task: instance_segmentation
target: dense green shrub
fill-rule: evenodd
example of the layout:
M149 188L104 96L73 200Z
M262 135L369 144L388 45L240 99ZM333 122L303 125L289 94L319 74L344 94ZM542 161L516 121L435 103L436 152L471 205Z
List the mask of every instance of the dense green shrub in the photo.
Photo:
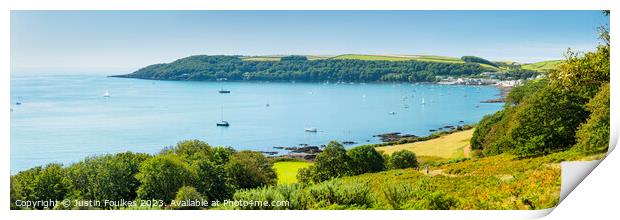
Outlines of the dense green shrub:
M413 168L418 167L418 163L416 155L413 152L406 150L395 151L390 157L390 161L389 164L391 169L396 169Z
M503 119L504 114L505 110L501 110L490 115L486 115L481 119L476 128L470 141L471 148L475 150L480 150L485 148L486 143L485 139L488 137L491 130L499 121Z
M173 154L163 154L148 159L141 164L139 172L136 177L141 184L137 191L138 196L140 199L151 200L151 199L162 200L167 204L174 198L178 189L184 186L189 185L193 182L192 178L196 175L189 165L178 156Z
M606 152L609 146L610 130L610 85L609 83L602 86L602 87L594 97L587 103L587 108L590 113L588 120L580 126L576 134L577 140L576 148L585 153L597 153Z
M313 185L308 188L309 208L326 209L366 209L374 207L376 203L375 199L376 197L367 183L351 183L343 184L342 182L335 180L329 180L316 185Z
M348 150L347 155L350 159L350 168L353 175L355 175L372 172L377 172L385 170L385 164L384 159L382 155L376 151L374 147L367 145L359 146Z
M174 201L175 199L175 206L173 206L173 208L178 209L183 209L187 210L192 209L199 209L203 207L197 206L195 204L202 204L202 200L205 198L193 187L189 186L185 186L180 188L179 187L178 193L177 191ZM194 204L190 203L194 200Z
M569 50L567 53L567 59L556 67L556 70L551 72L549 78L552 85L558 88L562 88L583 98L588 99L592 97L597 93L599 88L610 81L610 49L609 45L603 45L598 47L596 51L590 52L583 54L575 53Z
M233 197L234 201L240 202L240 205L232 208L247 210L272 210L283 209L286 207L278 206L271 206L270 204L274 201L284 201L284 198L280 192L276 188L272 187L265 186L265 187L237 191ZM269 203L269 205L263 204L263 202Z
M580 97L572 93L563 90L547 87L526 100L516 109L514 120L514 127L510 132L511 137L514 145L513 153L518 156L523 157L542 155L571 147L575 142L575 133L578 127L587 118L587 113L584 108Z
M66 172L60 164L49 164L39 172L31 186L33 190L32 192L34 196L35 200L39 200L44 201L44 200L61 201L72 192L73 187L71 182L66 176ZM36 207L40 209L44 207Z
M514 88L508 93L506 97L505 104L508 107L518 104L527 98L536 93L547 86L549 82L549 80L545 78L537 79L528 81L522 85Z
M11 209L20 209L23 207L16 207L15 201L19 200L28 201L34 201L38 199L35 197L34 190L35 190L33 185L37 176L41 173L42 167L38 166L24 171L21 171L10 178L11 205Z
M307 194L304 190L303 185L299 184L287 184L285 185L277 185L276 188L280 193L285 201L289 202L287 209L300 210L305 210L308 205L308 201L307 203L308 198Z
M237 188L242 189L254 188L276 184L277 177L272 165L264 155L258 152L248 151L243 151L233 155L230 160L226 165L227 172L233 183Z
M188 163L195 172L196 175L193 179L193 184L202 196L213 201L220 201L231 198L235 187L234 183L230 181L225 165L236 152L234 149L227 147L213 147L202 141L196 140L187 140L179 142L174 148L164 151L164 153L172 153L180 156Z
M391 209L399 210L411 199L413 198L414 194L414 187L410 184L401 183L397 184L390 184L384 187L382 191L386 199L388 204L393 208Z
M246 210L278 210L285 209L302 210L306 209L307 199L304 189L299 184L293 184L289 185L281 185L266 187L268 186L253 189L241 190L237 191L232 199L239 202L246 201L259 201L268 203L271 205L266 206L259 203L248 203L244 205L237 206L232 208ZM285 202L281 203L271 204L272 201Z
M386 180L387 184L382 190L388 204L394 209L407 209L430 210L446 210L455 208L458 202L455 198L449 196L445 193L437 190L437 188L432 182L430 178L423 178L418 180L414 183L392 183L388 180Z
M138 153L124 152L126 153L110 154L100 156L87 158L66 168L67 172L67 176L75 186L75 196L82 199L103 201L104 200L118 201L123 200L130 201L135 199L137 195L136 192L140 183L135 176L138 172L141 163L150 157L148 154Z
M299 183L304 184L309 184L315 182L314 180L315 174L314 175L315 167L311 166L308 167L300 168L297 173L296 177Z
M191 161L191 165L196 174L193 185L197 188L204 198L213 201L222 201L231 198L236 184L228 178L228 173L224 164L218 164L206 159L202 160Z
M227 163L229 159L236 151L229 147L212 147L205 142L197 140L188 140L177 143L176 147L169 149L165 150L164 153L173 153L178 155L189 161L205 160L205 159L213 162L217 164L223 164Z
M445 193L438 191L434 191L436 192L424 193L423 194L420 199L411 200L403 207L407 209L428 210L447 210L455 208L458 202L455 198L450 196Z
M332 141L325 147L323 151L316 157L314 165L310 166L310 169L314 169L308 173L312 175L311 179L315 182L320 182L331 179L349 175L351 174L350 159L344 147L339 142Z
M43 168L39 166L25 171L22 171L11 177L11 185L10 190L12 194L11 197L11 208L19 209L24 207L15 207L15 200L30 201L45 201L49 200L56 201L62 201L65 197L70 196L73 191L73 184L66 176L66 172L60 164L52 163ZM37 206L29 208L42 209L51 209L55 207L46 207L38 204Z

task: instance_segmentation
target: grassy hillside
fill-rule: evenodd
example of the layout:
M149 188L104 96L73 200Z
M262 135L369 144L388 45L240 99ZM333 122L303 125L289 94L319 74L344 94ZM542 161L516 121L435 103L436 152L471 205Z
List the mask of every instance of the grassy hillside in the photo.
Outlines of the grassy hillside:
M387 154L391 154L394 152L405 149L414 152L419 157L438 157L446 159L451 159L465 157L465 150L468 146L473 133L475 129L469 129L469 130L457 132L426 141L417 142L376 148L376 150L381 151Z
M311 165L311 163L302 161L286 161L282 162L276 162L273 166L276 172L278 180L278 184L290 184L298 182L296 176L299 169L307 167Z
M398 169L339 178L313 185L279 185L274 187L249 190L236 194L236 199L247 200L258 200L266 198L281 198L292 202L292 209L462 209L467 210L544 209L553 207L558 204L561 185L561 161L572 160L589 160L602 158L604 154L585 156L574 151L567 151L544 156L525 159L518 159L512 155L506 154L444 164L430 167L428 175L424 169Z
M426 188L447 198L456 199L455 209L541 209L553 207L558 203L561 183L561 172L559 164L547 162L546 158L539 158L528 160L514 160L511 156L501 155L477 160L473 160L436 167L432 167L429 175L414 169L392 170L379 173L371 173L339 179L344 184L367 183L376 197L378 204L383 204L385 208L401 208L417 201L407 199L399 205L391 205L388 196L393 196L384 189L399 188L414 190L421 187L420 181L426 182Z
M563 61L559 60L552 60L550 61L543 61L529 64L525 64L521 66L523 69L539 71L544 72L548 71L555 68L557 64L558 64Z
M550 208L558 204L561 182L561 169L560 162L567 160L590 160L603 158L604 154L585 156L569 151L544 156L526 159L517 159L513 156L505 154L443 165L436 167L432 167L429 176L425 172L412 169L393 170L377 173L370 173L357 176L347 177L338 180L346 183L360 183L367 182L374 193L378 196L379 204L389 204L386 197L385 189L397 186L410 185L414 188L418 187L420 181L427 181L433 191L444 193L448 197L454 198L458 201L456 205L456 209L541 209Z
M465 63L458 58L439 56L419 55L373 55L351 54L344 54L346 55L341 55L330 58L333 59L347 59L368 60L391 61L405 61L410 60L423 61L431 62L454 63Z
M406 61L410 60L431 62L454 63L465 63L460 58L448 57L443 56L425 55L376 55L354 54L342 54L344 55L330 56L320 56L310 55L306 56L308 60L329 59L351 59L356 60L379 61ZM240 58L245 61L279 61L282 56L249 56L245 57ZM487 65L485 66L492 67Z

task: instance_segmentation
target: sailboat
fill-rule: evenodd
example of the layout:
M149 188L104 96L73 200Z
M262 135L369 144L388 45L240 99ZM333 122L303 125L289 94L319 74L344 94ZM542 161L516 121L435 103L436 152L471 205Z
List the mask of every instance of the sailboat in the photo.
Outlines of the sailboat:
M218 126L228 127L229 125L229 123L228 122L223 120L223 107L222 105L221 112L221 121L215 124Z
M318 132L318 129L316 128L305 128L305 131L308 132Z
M22 104L21 97L22 96L18 96L17 99L16 103L14 104L17 105L21 105Z
M110 97L110 94L108 90L106 90L103 95L103 97Z
M230 90L224 90L223 88L221 89L217 92L225 94L230 93Z
M221 85L221 88L218 92L222 94L225 94L230 93L230 90L225 90L223 89L223 85ZM224 78L220 79L217 79L220 81L227 80Z

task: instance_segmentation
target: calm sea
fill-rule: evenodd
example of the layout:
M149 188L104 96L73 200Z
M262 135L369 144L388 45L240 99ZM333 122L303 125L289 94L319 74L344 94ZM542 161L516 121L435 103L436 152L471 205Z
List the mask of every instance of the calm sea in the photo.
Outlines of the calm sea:
M373 135L391 132L400 132L422 136L430 134L429 130L448 125L475 123L485 115L501 109L502 104L479 103L483 100L497 98L498 88L487 86L463 86L420 84L348 84L249 82L198 82L158 81L107 77L98 75L12 75L11 80L11 173L52 162L67 164L78 161L88 156L127 151L155 153L184 139L200 139L217 146L231 146L240 150L246 149L272 151L274 146L295 146L301 144L322 145L331 140L344 141L354 141L360 144L380 142ZM230 123L230 127L217 127L216 123L221 120L221 116ZM230 90L230 94L217 93L222 88ZM318 132L306 132L305 128L317 128ZM103 97L107 90L110 97Z

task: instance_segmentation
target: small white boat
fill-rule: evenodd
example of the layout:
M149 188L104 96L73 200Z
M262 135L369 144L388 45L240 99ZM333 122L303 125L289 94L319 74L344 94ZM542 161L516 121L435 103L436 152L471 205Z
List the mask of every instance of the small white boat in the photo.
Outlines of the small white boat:
M392 111L387 114L391 115L395 115L397 113L393 111Z
M221 112L221 121L216 123L216 126L221 127L226 127L230 126L229 122L224 120L223 117L223 107L222 105Z
M426 104L425 103L425 99L423 97L422 99L422 105Z
M308 132L318 132L318 129L316 128L305 128L305 131Z
M110 94L108 90L106 90L103 95L103 97L110 97Z

